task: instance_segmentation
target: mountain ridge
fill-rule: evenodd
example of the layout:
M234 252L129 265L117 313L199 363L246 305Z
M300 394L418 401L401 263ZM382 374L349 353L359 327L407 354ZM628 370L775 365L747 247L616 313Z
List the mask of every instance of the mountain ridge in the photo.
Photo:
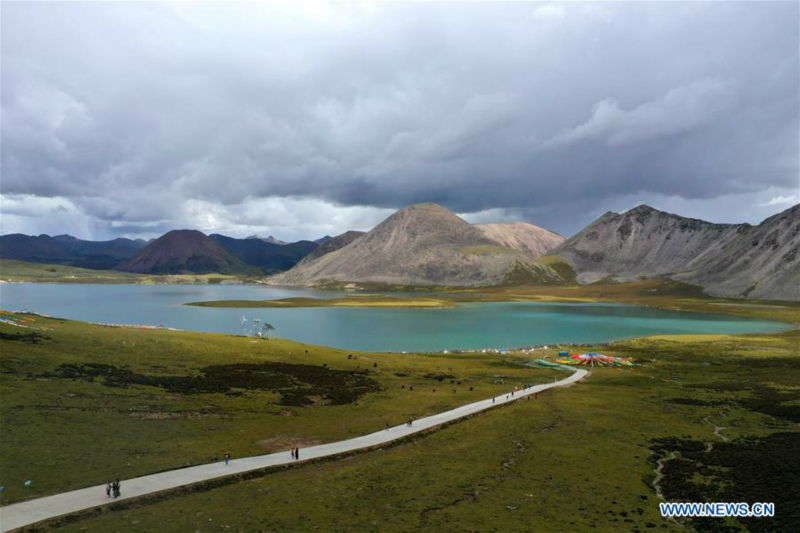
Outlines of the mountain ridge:
M264 273L287 270L295 265L310 253L317 249L318 245L310 241L300 241L292 243L273 243L266 239L253 238L237 239L218 234L212 234L208 236L223 248L246 264L262 269Z
M33 236L21 234L10 234L0 236L0 258L11 259L40 263L54 263L84 268L109 269L145 246L145 242L122 238L105 241L87 241L68 235L59 235L54 237L44 234Z
M539 270L528 265L528 257L517 250L499 244L485 235L481 229L465 221L438 204L424 203L408 206L394 213L370 231L340 248L297 266L270 279L271 284L311 285L329 283L375 283L395 285L420 285L477 286L503 283L517 268Z
M640 278L665 277L698 285L708 294L716 296L786 300L800 300L800 204L768 218L760 224L719 224L673 214L642 205L622 213L607 212L554 250L551 254L560 256L576 270L579 283L587 284L610 277L619 281L627 281Z
M255 268L246 264L230 253L208 236L197 230L172 230L148 245L131 257L116 266L116 270L139 273L172 274L194 273L196 274L217 273L221 274L255 272Z
M566 240L566 238L554 232L526 222L518 221L509 223L488 223L475 225L490 239L502 245L518 250L530 258L540 257L548 254Z

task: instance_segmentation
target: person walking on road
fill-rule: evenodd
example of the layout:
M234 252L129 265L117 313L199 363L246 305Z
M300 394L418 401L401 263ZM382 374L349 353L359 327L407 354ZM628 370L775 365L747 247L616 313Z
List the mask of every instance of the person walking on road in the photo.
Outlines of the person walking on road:
M112 487L112 483L113 482L109 481L106 486L106 491L107 497L111 498Z
M230 458L230 453L227 451L226 450L224 457L224 462L226 466L228 465Z
M113 495L115 499L119 497L121 494L121 484L118 477L112 485Z
M295 459L298 460L299 460L299 448L295 448Z

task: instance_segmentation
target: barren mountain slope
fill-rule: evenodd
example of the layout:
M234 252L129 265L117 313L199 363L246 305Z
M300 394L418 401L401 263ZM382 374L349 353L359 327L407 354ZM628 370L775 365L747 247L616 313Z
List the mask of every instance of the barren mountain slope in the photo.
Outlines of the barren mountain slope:
M528 260L518 251L499 245L480 230L437 204L426 203L412 205L397 212L366 234L344 247L311 261L300 264L291 270L271 279L272 283L305 285L326 282L368 282L409 285L446 285L457 286L490 285L504 282L509 274Z
M350 230L335 237L329 238L324 241L314 250L304 257L301 263L308 263L336 250L348 245L361 236L365 235L365 232L360 231Z
M482 230L487 237L500 244L517 250L531 258L535 258L546 255L565 241L565 237L540 227L524 222L508 223L478 224L477 227Z
M647 206L640 206L621 214L608 212L557 248L551 254L562 256L578 273L578 280L582 283L590 283L611 275L624 279L669 275L692 270L709 258L718 255L726 244L751 228L746 224L716 224L666 213Z
M767 219L757 226L745 228L735 239L726 242L719 253L706 259L690 273L678 274L674 278L703 286L709 294L720 296L783 300L800 300L800 204Z

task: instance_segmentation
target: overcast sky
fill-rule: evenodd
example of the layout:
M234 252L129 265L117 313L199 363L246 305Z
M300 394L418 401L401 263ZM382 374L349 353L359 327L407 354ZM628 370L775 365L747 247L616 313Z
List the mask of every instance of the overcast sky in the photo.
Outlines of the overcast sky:
M718 222L756 222L799 202L798 135L798 3L790 2L414 4L304 4L2 3L2 164L0 232L71 234L84 238L151 237L179 227L239 236L257 233L292 240L370 228L396 209L413 202L436 201L474 222L525 220L569 236L607 210L621 211L640 204Z

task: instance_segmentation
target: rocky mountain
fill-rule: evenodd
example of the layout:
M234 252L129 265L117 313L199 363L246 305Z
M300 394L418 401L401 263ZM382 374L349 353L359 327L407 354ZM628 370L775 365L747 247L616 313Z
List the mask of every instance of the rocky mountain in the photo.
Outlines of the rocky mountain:
M430 285L473 286L499 284L521 274L551 272L545 268L530 265L527 257L517 250L503 246L490 239L480 230L437 204L426 203L409 206L395 213L369 232L343 247L298 265L289 271L271 278L271 283L302 285L355 282L406 285Z
M122 260L132 256L146 244L142 241L121 238L108 241L90 241L78 239L69 235L62 235L51 237L47 235L31 236L18 234L0 236L0 258L42 263L68 265L86 268L105 269L110 269Z
M115 270L143 273L166 274L195 273L254 273L258 270L244 263L202 232L194 230L175 230L167 233L145 247L130 258L116 266Z
M662 212L647 206L639 206L621 214L608 212L557 248L553 253L562 257L577 271L579 282L590 283L609 276L615 276L619 279L629 279L669 275L692 270L707 258L717 255L725 244L747 229L748 225L716 224Z
M213 233L209 237L227 251L246 264L260 268L265 273L272 273L286 270L292 267L309 254L313 252L318 248L317 244L311 241L299 241L294 243L274 244L265 239L255 238L237 239Z
M760 225L743 227L734 238L724 243L717 253L697 263L691 272L678 274L675 278L704 287L707 293L718 296L800 301L800 204L763 221Z
M351 230L334 237L330 237L322 242L318 247L302 259L301 263L308 263L324 255L344 247L348 245L356 239L364 235L365 232Z
M518 250L530 258L534 258L546 255L565 241L565 237L553 232L525 222L481 224L476 225L488 238L502 245Z
M645 206L640 206L623 213L606 213L586 228L566 241L552 253L563 258L576 270L579 283L591 283L610 276L621 281L647 277L664 276L698 285L711 295L773 299L800 300L800 206L796 206L766 220L757 226L746 224L717 224L667 213Z
M256 234L244 238L247 240L259 240L271 244L279 245L283 245L290 244L285 241L280 240L276 238L271 235L266 238Z

